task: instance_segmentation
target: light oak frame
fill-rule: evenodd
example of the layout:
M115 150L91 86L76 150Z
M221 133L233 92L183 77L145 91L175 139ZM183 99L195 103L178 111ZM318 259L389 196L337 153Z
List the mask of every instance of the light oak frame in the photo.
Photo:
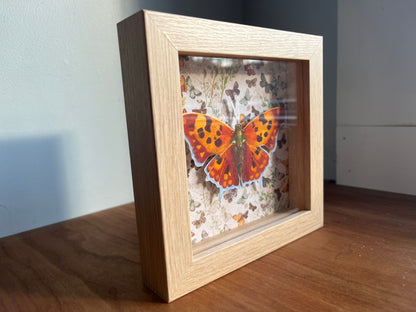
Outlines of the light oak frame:
M322 48L322 37L207 20L149 11L141 11L118 24L118 31L132 171L143 277L145 284L165 300L169 302L242 266L261 257L294 240L323 226L323 195ZM193 252L190 237L190 219L188 205L185 147L180 94L179 54L190 55L260 59L280 59L296 60L298 92L297 111L299 124L296 135L296 151L289 152L295 161L291 163L290 172L291 194L291 199L300 210L288 217L254 227L231 240L225 241L197 256Z

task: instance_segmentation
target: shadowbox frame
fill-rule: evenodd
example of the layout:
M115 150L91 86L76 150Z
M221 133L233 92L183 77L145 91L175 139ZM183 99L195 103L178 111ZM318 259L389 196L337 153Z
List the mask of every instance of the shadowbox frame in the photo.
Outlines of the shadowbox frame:
M118 32L129 143L143 280L145 284L168 303L323 226L323 158L322 37L176 15L143 10L118 24ZM211 245L196 254L191 244L190 235L184 133L181 104L179 55L186 55L296 61L297 105L297 123L295 138L295 146L289 168L291 191L290 199L300 210L284 218L276 219L245 226L233 231L233 235L218 238L218 242Z

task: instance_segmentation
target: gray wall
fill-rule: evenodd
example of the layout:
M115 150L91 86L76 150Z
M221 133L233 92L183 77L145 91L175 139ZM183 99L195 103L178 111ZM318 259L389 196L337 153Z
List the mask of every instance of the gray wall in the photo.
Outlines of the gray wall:
M0 119L0 237L5 236L133 201L130 167L116 27L116 23L141 9L150 9L235 22L242 22L242 9L240 1L139 1L135 0L75 1L69 0L55 1L51 0L41 1L6 0L0 2Z
M257 26L313 34L324 36L324 49L323 53L324 61L324 131L324 178L334 180L336 175L336 169L335 165L336 157L336 112L337 46L337 0L301 0L283 1L258 0L254 1L244 1L244 23Z
M416 65L415 59L416 51L415 20L416 4L415 0L388 1L382 0L339 0L338 65L337 136L337 183L354 186L416 195L416 87Z

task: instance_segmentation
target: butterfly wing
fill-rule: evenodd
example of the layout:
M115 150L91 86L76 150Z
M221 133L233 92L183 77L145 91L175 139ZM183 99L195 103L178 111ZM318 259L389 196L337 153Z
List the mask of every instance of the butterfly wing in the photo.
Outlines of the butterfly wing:
M276 145L278 128L283 120L283 109L276 107L278 108L273 108L261 114L251 121L244 129L244 133L247 140L246 143L251 146L256 147L266 146L269 151L274 151Z
M220 190L220 201L222 196L223 191L228 190L235 188L239 188L240 183L238 173L236 158L236 149L237 149L235 144L231 144L222 154L218 155L211 160L205 168L204 170L206 174L206 180L211 182L215 184Z
M237 94L235 95L239 95L240 94L240 90L238 89L239 85L237 81L236 80L233 86L233 92Z
M194 162L200 168L211 155L221 155L231 144L231 142L234 132L229 126L219 120L205 114L193 113L183 114L184 131L186 140L188 142Z
M267 166L269 162L269 156L267 152L263 149L259 147L255 147L245 143L243 145L243 152L244 162L242 168L242 172L241 180L244 187L252 182L260 179Z
M280 108L274 108L261 114L254 119L244 128L244 133L247 141L243 145L243 153L244 161L242 169L242 175L241 179L244 186L256 180L262 181L260 180L269 163L269 153L262 147L266 147L270 151L274 151L276 147L277 133L281 120L281 114L282 112Z

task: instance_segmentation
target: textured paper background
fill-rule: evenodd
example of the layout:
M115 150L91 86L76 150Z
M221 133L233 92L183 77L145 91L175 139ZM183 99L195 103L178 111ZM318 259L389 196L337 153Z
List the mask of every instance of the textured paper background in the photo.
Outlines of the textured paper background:
M243 117L250 121L263 112L274 107L285 107L289 104L295 102L296 89L295 80L295 63L284 61L266 61L220 58L181 56L180 63L182 102L184 112L197 112L212 116L224 122L234 129L235 124ZM257 220L289 206L288 191L289 186L288 175L288 152L287 127L284 123L279 129L277 147L270 157L270 163L263 176L263 187L260 189L259 183L255 182L243 188L225 191L221 201L219 201L219 190L213 183L205 181L206 176L203 167L196 167L193 161L187 143L186 153L188 176L188 188L191 238L193 244L237 227L252 221ZM238 96L234 91L234 106L231 96L227 95L226 89L235 90L235 86L240 92Z

